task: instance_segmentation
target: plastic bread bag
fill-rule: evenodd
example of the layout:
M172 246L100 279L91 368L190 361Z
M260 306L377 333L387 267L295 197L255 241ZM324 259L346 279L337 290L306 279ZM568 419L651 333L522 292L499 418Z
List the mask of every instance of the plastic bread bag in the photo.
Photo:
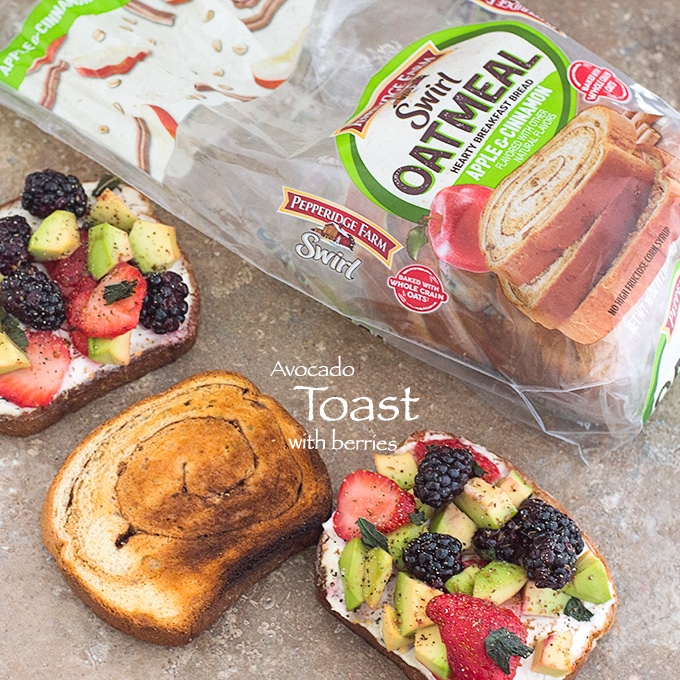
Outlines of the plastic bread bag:
M130 0L53 0L22 8L0 60L2 102L99 161L163 205L277 279L286 282L416 356L470 383L506 412L584 450L611 449L637 435L672 381L680 352L674 327L680 293L677 248L680 226L680 114L518 3L507 0L464 0L391 3L389 13L380 0Z

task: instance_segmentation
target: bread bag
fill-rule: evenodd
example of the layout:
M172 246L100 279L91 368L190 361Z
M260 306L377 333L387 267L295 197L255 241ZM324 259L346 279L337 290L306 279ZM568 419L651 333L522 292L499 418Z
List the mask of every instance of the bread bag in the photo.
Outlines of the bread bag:
M176 360L193 346L197 335L200 310L200 291L191 264L178 245L175 226L163 224L155 217L150 201L136 190L112 178L81 184L77 177L49 169L29 174L21 196L0 206L0 251L1 255L0 308L3 317L0 338L0 433L19 436L37 433L113 389Z
M545 21L522 3L491 0L397 3L386 13L380 0L290 0L264 3L223 3L206 15L198 3L136 2L120 7L67 8L43 35L31 0L23 0L22 37L4 29L7 48L0 56L1 100L148 192L150 196L272 276L299 289L403 349L469 382L505 412L584 449L610 449L637 435L673 381L680 352L674 329L679 211L676 168L680 151L680 116L672 107ZM177 60L176 40L183 39L187 59ZM35 48L21 50L25 35L35 40Z
M41 526L44 543L76 594L106 622L142 640L165 645L185 644L209 627L242 593L292 555L315 542L330 510L331 494L327 472L315 448L293 448L288 441L304 437L304 430L275 400L263 394L243 376L221 370L194 375L162 393L144 399L97 428L73 450L54 479L43 506Z
M392 454L375 454L376 472L363 470L351 472L340 487L334 515L325 523L317 554L317 595L324 608L393 662L412 680L454 677L538 679L545 677L574 678L599 639L613 626L618 599L610 569L591 539L575 525L563 506L508 461L478 445L447 433L422 431L409 436ZM523 643L505 660L485 646L491 633L502 628L513 631ZM472 631L461 619L435 620L431 603L438 601L467 613ZM459 471L452 488L432 475L433 468ZM564 535L568 530L567 546L546 537L553 532ZM558 566L569 563L568 574ZM357 573L364 575L357 588Z

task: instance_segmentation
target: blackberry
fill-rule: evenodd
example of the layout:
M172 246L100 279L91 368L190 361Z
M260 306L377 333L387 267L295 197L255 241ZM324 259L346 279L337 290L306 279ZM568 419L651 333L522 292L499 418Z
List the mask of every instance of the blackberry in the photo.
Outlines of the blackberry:
M557 590L565 586L572 578L577 555L574 547L566 536L555 533L543 533L534 537L523 560L523 566L529 578L540 588L551 588Z
M434 444L427 447L428 451L419 466L415 480L414 493L423 503L436 508L444 505L460 494L464 486L474 475L473 464L474 460L470 452L466 449Z
M463 568L461 556L462 544L457 538L446 534L432 533L423 533L407 545L403 554L403 558L407 571L414 577L435 588L443 590L445 581L452 576L461 572Z
M26 178L22 199L22 207L33 215L42 218L57 210L64 210L72 212L78 217L82 217L88 209L88 198L78 178L72 175L65 175L54 170L46 169L46 170L29 174Z
M0 274L5 275L9 273L20 265L29 261L28 243L30 238L31 231L30 227L24 217L20 216L8 216L0 219Z
M476 553L487 560L496 560L520 564L524 552L525 542L519 526L511 520L499 529L478 529L473 538L473 546Z
M521 526L526 539L530 540L538 534L556 534L567 538L578 555L583 550L584 544L581 532L575 522L565 514L542 500L532 497L523 502L515 519Z
M147 276L147 290L140 314L140 321L142 325L158 334L164 334L176 331L185 320L188 307L186 300L189 291L181 276L174 272L167 271Z
M65 301L56 284L42 271L33 265L27 264L16 269L4 277L0 283L0 304L6 311L28 326L38 330L57 330L65 320Z

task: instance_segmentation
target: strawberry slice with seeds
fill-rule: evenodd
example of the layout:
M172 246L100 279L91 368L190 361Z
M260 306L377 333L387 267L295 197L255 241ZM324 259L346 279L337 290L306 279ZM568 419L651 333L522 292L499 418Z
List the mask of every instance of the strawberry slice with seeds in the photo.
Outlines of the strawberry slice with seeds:
M43 407L48 405L60 388L70 363L70 354L66 340L48 331L29 331L25 332L28 343L26 351L31 366L0 375L0 396L20 407Z
M89 337L112 338L131 330L137 326L147 287L146 279L137 268L125 262L121 262L102 278L93 290L87 294L82 291L76 294L69 307L67 319L71 327Z
M58 260L50 261L44 263L48 272L59 288L62 294L67 301L73 298L81 289L86 287L93 288L97 282L90 274L87 267L87 245L83 244L73 252L70 256Z
M533 650L526 645L527 629L515 613L494 603L462 593L437 595L427 604L426 613L439 628L446 649L451 678L458 680L513 680L522 658L528 657Z
M356 521L362 518L373 524L381 533L389 533L408 523L417 503L413 495L403 490L392 480L376 472L361 469L349 474L343 481L339 489L337 507L333 517L333 523L336 533L345 540L362 535Z
M457 439L450 439L433 440L425 441L421 440L416 443L413 455L419 465L425 456L430 445L434 445L447 446L454 449L457 448L464 449L470 452L475 462L485 472L480 477L489 483L493 485L502 477L499 468L486 456L482 454L473 447L468 445Z

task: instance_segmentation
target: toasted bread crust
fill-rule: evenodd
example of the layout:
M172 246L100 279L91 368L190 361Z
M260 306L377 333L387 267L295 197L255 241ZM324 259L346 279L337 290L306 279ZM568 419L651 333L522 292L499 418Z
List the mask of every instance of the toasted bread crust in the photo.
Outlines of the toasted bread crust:
M213 371L189 377L163 393L146 398L96 429L69 455L47 494L41 517L42 540L74 591L104 620L116 628L145 641L167 645L186 644L213 623L246 590L296 552L315 543L331 506L331 487L326 468L315 448L288 446L289 440L305 438L305 430L273 399L260 393L252 383L236 373Z
M317 546L317 553L315 583L317 597L324 609L334 616L360 637L398 666L410 680L428 680L428 676L406 662L397 653L388 651L381 642L366 628L345 618L342 614L332 608L326 597L326 574L321 558L323 546L323 535ZM581 531L586 547L601 560L606 569L614 604L608 614L605 624L590 639L587 647L578 659L574 660L574 670L563 678L563 680L573 680L576 676L599 639L609 631L614 622L618 601L612 573L602 555L585 532ZM506 464L509 471L515 470L534 490L534 496L548 503L569 516L564 506L547 492L541 489L532 479L510 462L497 454L494 454ZM425 438L428 435L445 433L420 431L412 434L400 444L398 448L409 442ZM446 436L455 438L455 434Z

